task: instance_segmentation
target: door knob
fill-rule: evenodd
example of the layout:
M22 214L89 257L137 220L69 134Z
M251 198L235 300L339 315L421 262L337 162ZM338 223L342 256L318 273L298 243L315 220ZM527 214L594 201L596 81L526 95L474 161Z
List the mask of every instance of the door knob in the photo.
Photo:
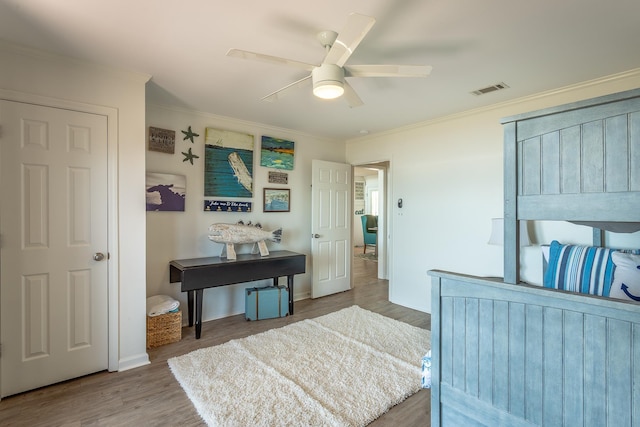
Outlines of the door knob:
M105 259L105 255L102 253L98 252L93 255L93 259L96 261L101 261Z
M318 234L313 234L312 237L317 239L318 238L322 237Z

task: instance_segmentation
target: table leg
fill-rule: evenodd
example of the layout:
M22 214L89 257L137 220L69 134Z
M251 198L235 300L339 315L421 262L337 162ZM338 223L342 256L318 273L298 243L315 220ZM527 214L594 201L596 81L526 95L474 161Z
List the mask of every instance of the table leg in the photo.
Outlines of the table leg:
M195 291L195 338L199 340L201 336L202 322L202 313L203 293L203 289L199 289Z
M193 326L193 321L194 301L194 291L187 291L188 316L188 323L189 327Z
M287 286L289 294L289 315L293 315L294 313L294 297L293 299L294 291L294 276L292 275L288 275L287 278Z

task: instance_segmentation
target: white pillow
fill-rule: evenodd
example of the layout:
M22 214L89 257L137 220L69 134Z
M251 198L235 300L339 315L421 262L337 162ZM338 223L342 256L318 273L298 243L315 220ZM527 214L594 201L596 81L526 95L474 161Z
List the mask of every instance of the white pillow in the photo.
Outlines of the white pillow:
M611 254L612 261L615 265L614 278L609 296L613 298L636 301L640 302L640 255L625 253L616 251Z
M544 259L547 263L549 262L550 250L550 246L548 245L541 245L541 248Z

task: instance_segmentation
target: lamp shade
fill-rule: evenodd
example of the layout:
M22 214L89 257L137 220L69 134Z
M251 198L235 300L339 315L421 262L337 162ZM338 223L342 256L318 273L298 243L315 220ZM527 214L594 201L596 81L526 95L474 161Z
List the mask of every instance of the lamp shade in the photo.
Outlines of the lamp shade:
M492 225L490 238L487 244L495 245L504 246L504 223L503 218L492 218ZM531 242L529 236L527 225L527 221L519 221L520 231L520 247L531 246Z
M312 72L313 90L314 95L323 99L333 99L341 96L344 92L344 70L339 66L332 64L323 64L318 67L314 68Z

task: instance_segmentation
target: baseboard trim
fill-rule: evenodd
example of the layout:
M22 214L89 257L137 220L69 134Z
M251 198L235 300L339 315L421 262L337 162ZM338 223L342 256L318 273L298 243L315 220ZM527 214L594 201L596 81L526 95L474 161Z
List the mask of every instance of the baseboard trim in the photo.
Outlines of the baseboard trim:
M150 364L149 356L146 352L141 354L122 359L119 360L118 368L118 372L120 372L128 370Z

